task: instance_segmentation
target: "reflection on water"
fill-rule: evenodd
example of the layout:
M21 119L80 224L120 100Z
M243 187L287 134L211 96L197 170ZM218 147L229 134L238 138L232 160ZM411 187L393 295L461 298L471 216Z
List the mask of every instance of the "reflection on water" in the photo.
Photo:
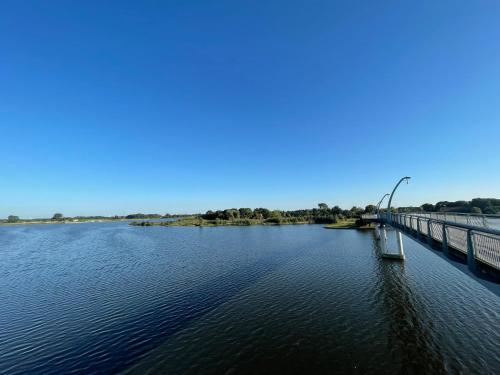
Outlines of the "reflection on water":
M410 373L431 373L435 374L446 373L445 363L439 347L434 338L434 327L432 323L424 313L425 309L421 306L418 297L407 282L407 277L405 273L405 263L398 260L384 259L380 257L377 267L377 282L373 292L378 295L384 305L387 319L390 322L388 336L392 360ZM379 257L381 253L380 243L374 237L373 242L376 253ZM420 360L425 357L425 361Z
M74 371L97 373L109 372L144 373L329 373L336 372L359 373L495 373L500 366L499 298L431 252L405 238L406 262L380 259L378 244L370 231L325 230L320 226L251 227L247 228L180 228L130 227L123 223L96 223L91 224L5 227L0 228L0 299L0 373L63 373Z

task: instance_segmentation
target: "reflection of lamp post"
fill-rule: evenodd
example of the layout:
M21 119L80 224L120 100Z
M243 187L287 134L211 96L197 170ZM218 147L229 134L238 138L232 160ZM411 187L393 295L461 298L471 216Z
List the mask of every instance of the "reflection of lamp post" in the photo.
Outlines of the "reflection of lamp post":
M388 204L387 213L387 221L390 223L392 221L391 204L393 196L396 190L401 183L405 180L406 180L408 184L408 180L412 177L409 177L407 176L400 179L394 188L390 196Z
M377 208L376 213L378 217L379 211L379 209L382 202L386 196L390 196L389 195L387 192L378 203L377 206Z

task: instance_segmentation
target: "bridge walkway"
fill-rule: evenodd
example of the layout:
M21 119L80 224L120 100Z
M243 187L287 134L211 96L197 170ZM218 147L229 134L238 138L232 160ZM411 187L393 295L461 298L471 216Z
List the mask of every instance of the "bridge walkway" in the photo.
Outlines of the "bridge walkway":
M479 276L500 284L500 229L491 226L491 221L488 217L456 214L441 214L401 213L391 214L383 213L378 215L363 215L362 219L367 222L374 222L391 226L418 242L433 249L442 251L449 260L457 261L467 264L470 271Z

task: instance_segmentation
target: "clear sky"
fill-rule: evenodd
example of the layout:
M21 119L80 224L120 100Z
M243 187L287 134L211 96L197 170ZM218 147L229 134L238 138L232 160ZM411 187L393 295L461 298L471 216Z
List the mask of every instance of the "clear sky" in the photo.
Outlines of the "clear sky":
M346 207L375 203L404 174L414 177L409 185L402 186L394 203L401 206L478 197L500 197L500 1L486 1L331 1L13 1L2 1L0 15L0 218L14 213L23 217L49 216L58 211L67 215L120 214L135 212L193 212L234 207L309 208L320 202Z

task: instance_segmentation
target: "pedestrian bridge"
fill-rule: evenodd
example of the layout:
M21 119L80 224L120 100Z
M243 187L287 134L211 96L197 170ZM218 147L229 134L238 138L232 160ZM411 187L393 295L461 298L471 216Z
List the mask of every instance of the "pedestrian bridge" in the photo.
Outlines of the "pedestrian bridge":
M478 215L473 215L453 213L380 213L371 215L362 215L362 221L376 223L376 237L381 241L382 255L389 258L404 259L403 247L401 237L402 233L428 248L442 252L446 259L466 264L469 270L475 275L500 284L500 216ZM387 252L387 226L394 227L398 240L398 253Z

